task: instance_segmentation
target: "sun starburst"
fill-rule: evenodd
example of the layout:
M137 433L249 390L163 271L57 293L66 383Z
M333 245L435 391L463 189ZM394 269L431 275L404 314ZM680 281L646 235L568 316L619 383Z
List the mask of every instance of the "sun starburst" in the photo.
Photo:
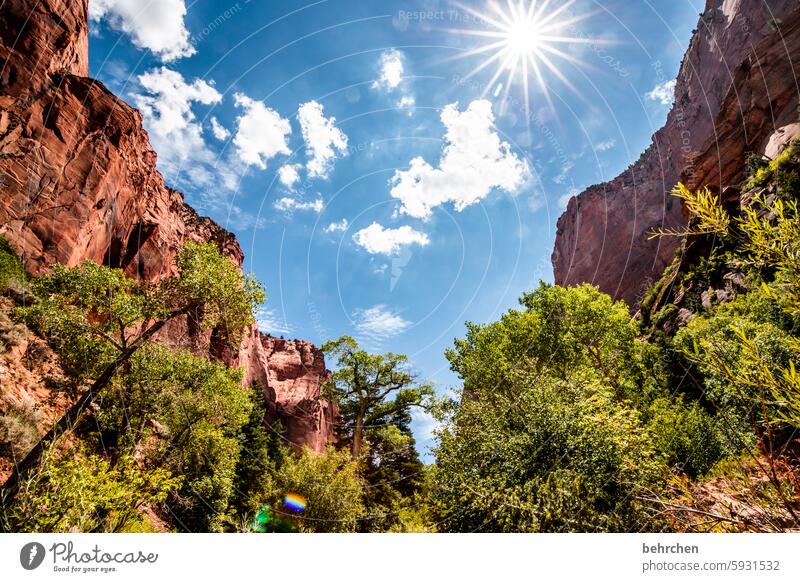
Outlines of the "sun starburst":
M577 94L576 89L555 62L560 59L579 65L586 64L566 51L570 45L591 42L587 38L576 33L578 23L586 19L587 15L573 15L570 10L575 0L563 2L556 6L549 0L507 0L502 4L496 0L487 0L483 11L461 4L455 4L485 26L481 29L460 29L454 32L488 39L485 44L461 53L457 58L487 55L464 79L469 79L494 65L495 69L490 79L485 85L482 97L492 92L494 97L499 97L502 92L503 103L507 101L511 86L521 84L527 115L530 106L531 80L535 82L548 103L552 104L546 81L547 75L553 75Z

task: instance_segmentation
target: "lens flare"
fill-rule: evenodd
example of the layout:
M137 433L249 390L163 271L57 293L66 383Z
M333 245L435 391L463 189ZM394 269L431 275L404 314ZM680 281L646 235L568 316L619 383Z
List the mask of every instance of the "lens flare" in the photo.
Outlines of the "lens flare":
M292 511L299 512L303 511L307 505L307 501L305 497L296 493L287 493L284 499L284 506L288 509Z

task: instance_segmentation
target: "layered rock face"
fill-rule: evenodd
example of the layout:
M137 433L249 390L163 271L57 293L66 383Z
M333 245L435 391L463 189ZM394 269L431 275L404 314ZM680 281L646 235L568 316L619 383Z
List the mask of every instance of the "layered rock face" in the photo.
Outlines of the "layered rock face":
M88 0L10 0L3 3L0 24L0 208L0 233L12 243L32 273L42 273L52 262L75 265L86 259L124 269L128 274L154 282L174 272L174 257L187 240L213 241L239 266L244 256L234 236L209 219L198 216L178 192L166 186L156 167L156 158L138 111L121 101L97 81L88 78ZM217 352L213 345L213 332L202 332L189 320L169 327L162 340L222 359L230 365L245 365L245 380L261 380L269 403L292 443L320 450L333 438L331 405L320 401L320 384L326 372L322 355L305 342L285 342L279 347L250 329L239 352ZM316 354L313 358L302 357L307 352Z
M592 186L571 200L558 222L552 261L556 284L567 285L588 282L598 285L600 289L635 306L644 287L659 276L672 257L679 241L674 238L647 239L654 228L669 228L686 224L680 203L669 193L680 179L692 185L726 185L743 166L746 152L766 153L796 130L789 126L798 119L791 116L798 99L796 80L790 69L792 56L796 61L800 55L786 37L796 35L793 24L799 7L795 0L709 0L678 73L675 92L675 102L664 127L653 136L653 142L635 164L610 182Z
M243 343L238 357L245 370L244 381L248 383L257 382L265 386L270 416L269 420L278 420L285 426L285 435L289 442L303 444L317 451L322 450L331 442L338 410L335 404L319 398L322 384L328 377L322 352L315 346L303 340L284 340L265 335L253 329Z

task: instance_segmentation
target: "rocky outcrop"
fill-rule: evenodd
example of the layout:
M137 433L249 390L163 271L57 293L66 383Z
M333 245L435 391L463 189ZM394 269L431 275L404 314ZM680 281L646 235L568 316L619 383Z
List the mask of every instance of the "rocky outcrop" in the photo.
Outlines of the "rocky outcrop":
M659 276L671 259L679 241L673 238L647 239L652 229L676 227L685 224L681 206L669 193L680 178L692 184L724 184L733 170L744 167L743 159L747 151L766 152L771 134L792 120L791 110L797 104L797 87L790 60L800 55L782 36L791 32L786 26L798 8L796 0L709 0L679 71L675 92L675 102L664 127L653 136L653 142L636 163L612 181L591 187L572 199L558 222L552 261L556 283L563 285L591 282L613 296L635 306L644 287ZM733 134L749 132L744 140ZM777 136L772 141L789 138Z
M0 234L11 242L31 272L40 273L56 262L73 266L87 259L123 269L130 275L154 282L174 272L174 257L187 240L213 241L240 266L244 255L234 236L208 218L200 217L184 200L180 193L166 186L156 167L156 155L151 146L139 112L113 95L101 82L88 78L88 9L87 0L11 0L3 3L0 24L0 181ZM290 366L290 348L259 340L257 330L250 330L240 352L214 349L213 332L202 332L188 320L168 328L162 340L222 359L230 365L245 365L245 379L260 379L276 418L284 422L289 440L320 450L333 438L331 406L319 400L319 386L326 373L321 353L310 359L301 357ZM313 351L309 343L297 342L307 350Z
M265 387L270 416L269 420L278 419L283 426L287 440L292 443L305 445L315 450L322 450L331 440L338 411L334 404L320 398L322 383L330 377L325 366L324 355L316 346L303 340L285 340L272 337L253 329L243 343L239 353L239 360L245 368L245 383L257 382Z
M738 65L732 72L733 79L731 88L720 106L713 133L699 150L692 171L683 173L682 179L693 188L708 186L718 192L742 180L747 169L745 161L748 154L757 153L773 159L800 134L800 87L797 80L797 68L800 63L800 8L775 23L774 30L755 46L750 57Z

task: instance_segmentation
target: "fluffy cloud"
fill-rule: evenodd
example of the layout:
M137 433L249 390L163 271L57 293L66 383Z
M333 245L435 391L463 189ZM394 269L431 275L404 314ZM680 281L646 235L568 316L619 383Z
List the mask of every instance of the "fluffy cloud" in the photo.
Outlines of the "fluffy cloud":
M278 179L286 188L291 190L300 179L299 170L301 166L298 164L287 164L280 167L278 171Z
M420 156L411 160L409 170L396 171L391 181L391 196L401 201L401 212L416 218L429 218L434 208L451 201L458 212L488 196L496 187L515 194L530 176L529 164L511 152L509 143L501 141L494 127L494 117L489 100L476 100L471 103L465 111L459 111L457 102L446 106L440 117L446 129L445 142L439 167L433 167Z
M190 42L189 34L184 21L187 12L184 0L92 0L89 4L89 16L94 21L106 20L111 27L128 35L136 46L153 52L165 62L192 55L195 51Z
M391 91L397 88L400 84L402 80L404 72L404 58L403 53L395 49L391 49L382 53L380 61L380 70L379 77L373 84L373 88L381 88L387 91Z
M422 246L427 246L430 242L427 235L408 226L403 226L395 229L385 228L374 221L371 225L359 231L353 236L353 240L371 254L394 255L404 246L416 244Z
M298 110L298 119L300 124L308 158L307 169L310 178L327 178L332 166L332 161L339 155L346 155L348 142L347 136L336 127L334 117L325 118L323 106L314 100L300 106Z
M359 334L378 340L397 335L403 332L410 327L412 323L382 304L365 309L357 309L353 314L354 323Z
M230 135L230 131L226 128L220 124L216 117L211 117L210 122L211 126L214 137L221 141L225 141Z
M400 98L396 101L396 108L407 110L409 115L413 115L413 109L416 101L414 95L407 91L407 88L401 88L402 83L405 70L405 56L400 50L392 49L382 53L380 60L380 69L379 78L371 85L375 89L382 90L388 93L393 93L399 89L402 94Z
M235 93L234 98L235 105L243 109L244 113L237 118L237 129L233 142L239 157L244 164L256 166L261 169L266 169L268 161L279 154L290 154L286 137L292 133L290 122L260 101L254 100L241 93Z
M277 210L291 214L296 211L312 211L318 213L322 211L324 204L322 199L318 199L312 202L302 202L292 198L284 197L274 202L273 207Z
M342 232L346 231L349 226L349 221L345 218L339 222L335 222L331 223L323 229L325 233Z
M670 81L667 81L657 85L653 90L646 94L646 97L651 100L660 102L663 106L668 106L672 104L674 100L674 94L676 83L675 79Z
M154 148L158 153L159 166L169 179L177 179L179 174L184 173L194 185L208 185L213 179L213 170L209 166L214 163L215 158L202 137L202 128L191 108L194 103L209 105L219 103L223 97L212 85L200 79L187 83L181 74L165 67L146 72L137 78L144 93L131 95L134 103L140 110Z

